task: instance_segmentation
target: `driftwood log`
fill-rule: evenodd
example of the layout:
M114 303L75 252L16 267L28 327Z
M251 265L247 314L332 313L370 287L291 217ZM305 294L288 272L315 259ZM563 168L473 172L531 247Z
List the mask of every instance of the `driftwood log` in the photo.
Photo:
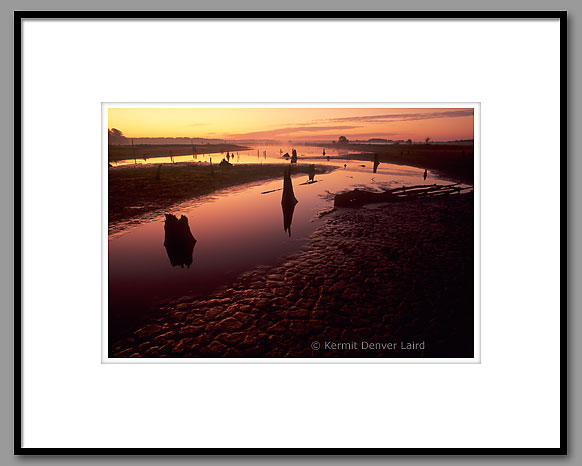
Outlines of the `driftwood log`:
M398 202L420 198L429 197L459 193L464 190L473 188L463 188L456 183L448 185L419 185L408 187L397 188L380 192L374 192L357 189L344 193L336 194L334 198L334 207L358 207L367 204L387 202Z

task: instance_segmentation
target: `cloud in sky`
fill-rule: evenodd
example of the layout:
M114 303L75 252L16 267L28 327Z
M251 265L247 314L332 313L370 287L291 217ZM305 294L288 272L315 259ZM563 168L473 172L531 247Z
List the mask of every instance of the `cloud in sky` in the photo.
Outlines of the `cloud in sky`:
M294 126L286 127L270 130L258 131L246 133L232 134L226 134L223 136L230 138L252 138L256 139L265 138L274 138L278 136L291 135L291 134L296 135L303 133L323 133L328 131L345 130L358 128L361 126L349 125L344 125L334 126L330 125L328 126Z
M336 139L341 135L352 139L360 137L394 137L399 139L432 137L436 140L470 139L473 134L473 108L380 108L312 108L292 107L285 108L119 108L109 109L110 126L122 129L127 137L215 137L225 139L270 139L291 140Z
M422 112L410 113L390 114L372 115L356 116L332 118L318 121L318 123L329 122L380 123L386 123L406 121L411 121L444 118L460 117L469 116L473 116L473 108L469 109L459 109L434 112Z
M363 130L362 134L358 133L358 137L388 136L399 135L401 132L388 132L386 127L375 133L369 131L373 129L370 125L384 125L393 123L461 117L473 116L473 108L466 109L447 109L431 111L418 111L410 113L378 114L340 117L313 120L305 123L298 123L269 130L256 131L245 133L229 133L221 135L226 138L238 139L242 138L263 139L275 139L279 137L292 137L308 139L319 137L328 137L330 132L345 131L356 137L350 130L359 129Z

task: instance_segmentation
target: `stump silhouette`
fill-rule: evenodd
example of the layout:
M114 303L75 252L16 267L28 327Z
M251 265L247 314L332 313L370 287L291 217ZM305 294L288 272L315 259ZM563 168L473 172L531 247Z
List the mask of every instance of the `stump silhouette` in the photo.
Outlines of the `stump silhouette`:
M295 149L292 149L292 152L291 163L297 163L298 157L297 158L297 153Z
M379 159L379 155L376 153L374 156L373 173L377 173L377 169L380 163Z
M185 265L189 268L193 261L193 251L196 241L192 234L189 226L187 217L182 215L179 220L176 216L167 213L164 226L165 236L164 245L166 249L170 262L172 266L180 266L182 269Z
M308 173L309 181L314 181L315 171L315 166L316 165L312 164L309 166Z

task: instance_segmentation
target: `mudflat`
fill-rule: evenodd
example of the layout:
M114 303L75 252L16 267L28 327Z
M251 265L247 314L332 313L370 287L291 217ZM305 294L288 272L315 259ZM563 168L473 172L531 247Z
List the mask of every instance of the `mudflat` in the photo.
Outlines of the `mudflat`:
M204 298L182 296L161 305L158 313L109 347L110 357L395 357L473 357L474 294L473 223L473 193L359 208L341 208L324 217L325 221L310 237L308 245L297 254L287 257L278 266L257 268L241 275L230 285Z
M217 190L237 185L283 177L286 164L267 164L237 165L221 167L216 164L212 166L206 163L177 163L173 164L110 167L108 175L109 183L109 233L115 232L123 229L125 222L136 219L150 213L161 211L179 202L209 194ZM292 167L293 173L309 173L309 164L297 164ZM333 168L326 166L316 166L316 173L325 173Z

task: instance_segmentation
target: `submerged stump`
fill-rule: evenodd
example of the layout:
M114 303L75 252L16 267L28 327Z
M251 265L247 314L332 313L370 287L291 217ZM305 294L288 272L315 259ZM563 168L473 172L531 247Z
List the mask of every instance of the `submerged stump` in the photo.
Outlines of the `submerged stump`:
M171 214L165 214L166 219L164 224L165 236L164 244L170 261L172 266L189 267L192 263L193 251L196 241L192 234L189 226L187 217L183 215L179 219L175 216Z

